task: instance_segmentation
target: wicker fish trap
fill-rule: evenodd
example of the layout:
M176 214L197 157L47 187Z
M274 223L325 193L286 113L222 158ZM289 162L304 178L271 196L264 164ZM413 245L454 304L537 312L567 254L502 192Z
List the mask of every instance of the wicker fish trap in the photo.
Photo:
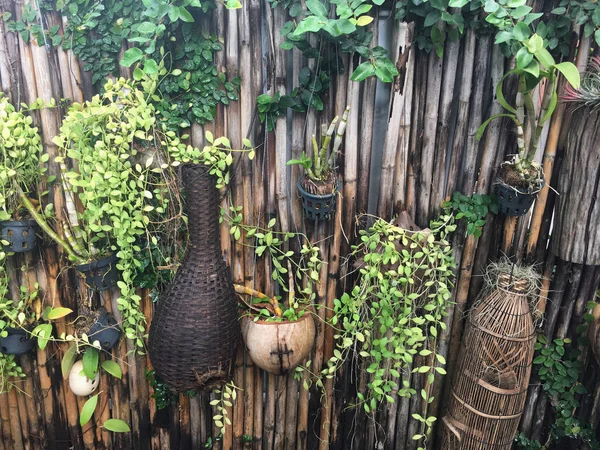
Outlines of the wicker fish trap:
M235 294L230 272L222 257L220 239L218 212L219 199L214 177L209 174L209 168L203 165L187 165L182 168L185 188L190 240L182 264L170 285L160 297L150 328L149 341L149 354L156 373L161 379L177 391L210 389L227 381L230 377L241 333L237 310L237 298Z
M512 278L507 274L500 274L496 288L476 306L470 316L460 351L447 415L443 418L444 428L443 449L448 450L511 450L526 398L534 351L535 340L533 319L530 312L527 295L528 280Z

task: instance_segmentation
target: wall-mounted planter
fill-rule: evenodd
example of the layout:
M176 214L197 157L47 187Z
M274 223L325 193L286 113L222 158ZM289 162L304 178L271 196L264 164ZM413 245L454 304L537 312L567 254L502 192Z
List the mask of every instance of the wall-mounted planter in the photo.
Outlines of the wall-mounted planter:
M100 313L96 321L90 328L88 333L89 340L90 342L99 341L103 350L108 351L118 342L121 335L121 332L114 317L103 308L101 308Z
M299 179L297 186L298 190L301 196L304 214L304 218L312 221L329 220L335 212L336 204L336 200L341 187L341 183L339 179L332 189L330 194L318 195L308 192L303 186L304 179Z
M315 340L316 330L312 314L306 312L298 321L278 322L254 321L252 317L246 316L242 318L242 334L251 359L259 367L270 373L277 375L283 375L292 371L309 356Z
M31 337L25 330L12 328L9 327L5 330L8 332L8 336L4 338L0 337L0 353L18 356L25 354L32 350L35 345L35 341Z
M69 387L74 394L78 396L87 396L93 393L99 385L99 370L96 374L95 378L92 380L86 377L83 371L83 364L82 359L74 363L69 374Z
M511 186L498 179L497 178L494 182L493 188L497 198L498 208L500 212L508 216L518 217L527 214L537 196L537 193L543 188L544 184L543 182L540 187L526 191L521 190Z
M83 276L88 287L97 292L109 289L115 285L119 279L119 273L116 267L118 259L115 253L104 258L88 263L74 266Z
M4 221L0 222L0 238L10 243L4 249L10 252L21 253L33 251L37 245L36 229L37 225L34 220L25 220L23 221Z

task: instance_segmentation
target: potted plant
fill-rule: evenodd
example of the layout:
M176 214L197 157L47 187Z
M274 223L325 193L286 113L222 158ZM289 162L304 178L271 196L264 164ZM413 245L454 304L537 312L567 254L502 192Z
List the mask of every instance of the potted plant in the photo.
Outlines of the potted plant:
M305 176L298 181L297 187L302 200L305 218L316 221L330 218L332 213L335 209L335 201L337 194L340 190L340 184L335 171L335 161L337 152L340 148L345 130L350 107L348 106L342 114L341 120L336 116L327 129L324 125L321 140L321 147L318 146L316 136L312 135L313 153L311 158L303 152L301 159L288 161L287 165L299 164L304 168ZM336 125L338 125L332 149L330 147L333 134L336 129Z
M257 366L273 374L282 375L292 371L309 356L314 343L316 332L313 316L312 304L316 296L314 288L319 279L322 262L319 258L318 248L310 244L307 239L298 256L292 251L285 251L288 241L298 235L294 233L277 232L275 228L276 220L272 218L266 228L245 226L238 219L231 226L243 228L246 233L246 237L256 239L256 253L259 257L265 254L269 256L273 265L272 279L276 280L282 295L268 295L240 285L234 285L236 291L240 296L245 307L241 320L242 336L249 354Z
M557 63L545 47L544 39L536 34L531 35L527 24L520 27L516 24L521 34L520 48L516 55L516 68L504 75L496 87L496 98L503 108L509 112L492 116L481 125L477 133L477 139L481 139L487 125L493 120L500 117L509 117L516 124L518 152L502 163L493 184L498 201L499 211L510 216L522 216L528 212L538 192L543 188L545 181L541 166L534 159L544 125L550 118L556 107L557 101L557 78L558 72L563 74L568 83L575 87L579 86L580 81L578 69L570 62ZM504 80L513 73L518 76L518 88L517 103L514 107L506 101L502 88ZM534 90L543 81L545 81L541 109L537 115L532 94Z
M36 187L46 170L42 165L49 157L44 153L40 137L31 117L24 114L23 110L17 111L5 96L0 94L0 234L5 250L11 252L31 252L36 246L36 234L35 221L31 220L20 201L20 197L35 191Z

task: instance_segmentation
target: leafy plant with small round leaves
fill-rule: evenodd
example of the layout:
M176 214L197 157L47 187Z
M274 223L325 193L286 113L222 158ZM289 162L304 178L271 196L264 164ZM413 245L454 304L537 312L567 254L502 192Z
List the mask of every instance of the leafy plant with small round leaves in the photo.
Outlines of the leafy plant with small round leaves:
M410 385L411 373L427 374L429 387L434 381L436 374L445 375L443 356L436 353L438 335L445 327L443 320L450 302L454 277L452 251L446 237L455 227L452 216L442 216L435 229L413 232L403 229L393 223L377 218L372 226L360 232L360 243L354 246L352 255L357 258L358 281L351 291L336 299L330 324L335 328L336 349L320 374L313 374L313 381L322 389L325 378L333 378L348 359L361 365L361 370L369 374L366 391L357 393L358 403L368 413L373 413L382 402L394 403L394 392L401 397L421 395L427 405L432 402L431 389L418 392ZM425 412L412 416L423 425L414 439L426 441L436 417L428 416ZM295 373L299 380L307 367L298 367Z
M12 388L16 386L14 378L25 378L26 376L22 369L15 360L15 355L6 355L0 352L0 395L9 392Z
M464 195L459 192L454 192L450 200L442 203L442 207L447 215L453 214L456 221L463 219L467 222L467 234L472 235L476 238L480 237L482 233L482 229L486 222L486 218L489 213L498 214L498 206L492 197L480 194L474 194L470 197Z
M219 428L221 435L225 435L225 429L226 425L231 425L232 422L228 416L227 408L232 407L232 402L236 400L238 388L233 381L224 385L222 388L213 390L214 396L219 398L214 399L210 402L210 406L214 406L217 413L213 418L215 425Z

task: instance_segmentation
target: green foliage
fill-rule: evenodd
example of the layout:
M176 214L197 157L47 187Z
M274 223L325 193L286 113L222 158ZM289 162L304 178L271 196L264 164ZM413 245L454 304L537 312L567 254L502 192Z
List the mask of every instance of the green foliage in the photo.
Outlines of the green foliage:
M153 391L152 397L156 403L156 408L159 410L166 408L177 403L178 398L176 393L156 375L155 371L147 369L145 373L145 377ZM192 398L196 395L195 391L185 391L183 394Z
M334 354L320 374L313 374L317 386L323 388L325 378L332 378L347 360L359 361L362 370L370 374L366 391L357 393L359 403L367 413L374 412L381 402L394 403L394 392L401 397L422 396L427 405L432 402L431 391L422 390L418 392L410 385L411 373L426 374L430 386L438 374L445 375L443 356L436 353L438 335L445 327L443 320L450 303L454 264L451 246L446 239L447 233L455 229L451 216L443 216L433 232L411 232L378 218L369 229L360 231L360 244L353 246L352 255L359 259L355 265L359 272L359 278L352 291L335 300L331 324L335 329L336 346ZM412 415L423 425L414 439L426 439L436 418L427 416L425 407L423 414ZM299 367L294 374L300 379L307 367ZM357 358L351 356L355 350Z
M579 380L584 369L584 365L581 359L582 348L588 345L586 336L587 332L587 323L576 328L579 335L577 345L570 346L571 340L567 338L563 339L555 339L549 342L544 335L540 334L535 345L538 356L532 361L537 370L544 390L549 397L554 413L554 421L550 427L550 432L547 439L543 444L537 441L529 440L525 435L518 435L515 441L519 447L529 450L547 449L553 443L565 438L574 439L594 449L600 449L600 443L597 439L590 424L577 418L576 411L580 407L581 397L587 394L587 390ZM586 321L594 320L591 314L586 314ZM587 308L593 308L596 304L591 301Z
M480 237L482 233L482 229L486 222L486 218L489 212L496 214L498 213L498 207L493 198L486 195L474 194L470 197L464 195L459 192L455 192L452 196L451 200L442 203L442 207L447 215L453 214L456 220L464 219L467 224L467 234L472 235L476 238Z
M225 432L225 426L232 423L228 416L227 408L232 408L232 402L236 400L237 396L237 388L233 381L226 384L220 389L215 389L214 394L216 398L210 402L210 405L215 407L217 414L213 418L214 423L220 430L222 436Z
M0 395L10 391L15 385L15 381L11 378L23 378L27 376L23 373L22 368L16 363L14 355L6 355L0 352Z
M36 186L47 169L42 166L48 159L48 155L44 153L37 127L33 126L32 116L25 115L23 111L17 111L5 96L0 95L0 220L17 220L19 216L20 202L19 198L21 193L27 193L35 191ZM38 101L30 107L23 107L33 109L38 106Z

